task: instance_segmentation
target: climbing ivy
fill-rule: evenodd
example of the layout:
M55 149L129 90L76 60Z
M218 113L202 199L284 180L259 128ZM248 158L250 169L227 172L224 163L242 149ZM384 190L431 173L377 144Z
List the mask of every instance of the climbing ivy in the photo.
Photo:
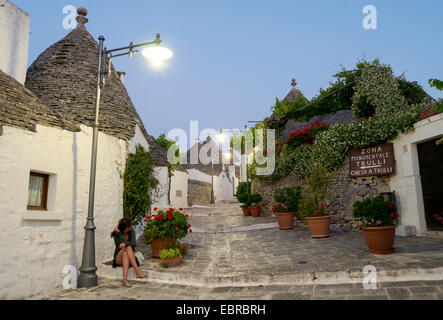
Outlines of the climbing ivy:
M382 64L377 60L365 65L353 88L352 104L351 109L356 118L354 122L337 124L322 132L317 136L313 145L302 145L276 158L276 165L274 173L267 178L278 180L292 172L298 177L303 178L310 174L313 168L323 167L330 171L335 170L341 166L346 157L349 150L355 148L360 148L389 141L395 139L399 134L411 131L418 118L419 113L428 107L424 99L417 104L409 105L408 100L401 91L399 83L390 66ZM257 164L253 163L250 167L251 176L255 176Z
M430 79L429 82L430 86L437 89L438 90L443 91L443 81L436 79ZM440 99L436 104L433 109L436 112L443 112L443 99ZM443 138L442 138L437 141L437 145L443 145Z
M138 223L145 217L147 212L149 212L152 202L150 194L155 187L154 164L153 160L149 152L146 152L143 146L137 145L135 154L130 154L124 174L123 209L124 217L131 218L134 224Z
M361 113L358 116L367 117L373 114L375 108L363 97L357 101L353 101L357 81L361 76L364 69L372 64L380 64L380 61L377 59L371 62L364 60L359 60L353 70L348 70L342 66L340 71L332 76L336 79L329 83L329 87L325 89L320 88L319 93L310 100L306 99L300 90L298 90L299 96L298 100L282 102L277 99L275 105L271 107L272 115L262 121L267 128L276 130L276 137L281 138L283 129L286 123L290 119L294 119L298 121L308 121L315 116L329 114L341 110L350 110L354 104L359 104ZM404 74L394 78L398 85L399 89L409 105L420 103L427 96L422 87L415 82L411 82L407 80Z
M180 152L178 145L176 145L176 142L170 139L167 139L165 134L161 134L156 140L154 137L154 142L163 148L167 151L171 148L171 147L176 149L175 152L175 156L181 159L182 155L183 156ZM176 164L172 164L170 163L168 167L168 172L170 179L173 175L174 177L175 168L181 164L180 161Z

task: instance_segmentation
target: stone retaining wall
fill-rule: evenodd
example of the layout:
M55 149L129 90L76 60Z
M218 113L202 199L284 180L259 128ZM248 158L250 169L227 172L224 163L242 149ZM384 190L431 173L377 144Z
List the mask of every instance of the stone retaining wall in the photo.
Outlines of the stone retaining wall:
M390 192L389 181L389 177L379 177L351 178L348 176L349 168L348 162L336 171L332 176L329 183L329 192L334 195L333 199L329 202L329 208L332 219L332 223L341 229L348 230L355 229L357 225L352 216L353 206L354 202L358 200L363 200L368 197L373 197L383 192ZM259 192L263 197L263 214L272 214L271 210L274 203L273 194L275 190L288 186L303 186L298 178L291 174L277 182L273 182L262 179L254 179L252 182L252 192Z
M210 204L211 198L211 184L209 183L204 182L195 180L188 179L188 204L190 207L194 205L203 205Z

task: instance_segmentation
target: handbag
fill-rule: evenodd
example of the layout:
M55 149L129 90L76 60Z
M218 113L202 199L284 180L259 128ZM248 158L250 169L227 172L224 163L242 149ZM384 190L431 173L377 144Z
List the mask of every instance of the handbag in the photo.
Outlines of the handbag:
M143 253L141 253L137 251L137 252L134 253L136 259L140 267L142 265L144 258L145 257L141 254Z

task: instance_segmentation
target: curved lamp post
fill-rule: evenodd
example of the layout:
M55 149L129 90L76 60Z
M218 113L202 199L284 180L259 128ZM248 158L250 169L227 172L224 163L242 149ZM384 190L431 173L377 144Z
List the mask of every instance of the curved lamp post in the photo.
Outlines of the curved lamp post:
M78 287L92 287L98 285L98 277L96 273L97 268L95 261L95 240L94 209L95 186L98 138L99 113L101 90L105 85L107 77L111 76L111 63L113 58L128 55L131 59L134 54L140 51L133 49L147 46L151 46L142 51L143 56L157 64L172 57L173 53L170 49L160 46L162 42L158 33L155 40L150 42L135 45L131 42L129 46L110 50L103 48L105 39L102 35L99 39L98 67L96 93L95 118L93 129L93 135L89 193L88 213L87 222L85 228L85 234L82 259L82 264L80 268L80 274L78 278ZM127 52L119 53L118 52L127 50Z

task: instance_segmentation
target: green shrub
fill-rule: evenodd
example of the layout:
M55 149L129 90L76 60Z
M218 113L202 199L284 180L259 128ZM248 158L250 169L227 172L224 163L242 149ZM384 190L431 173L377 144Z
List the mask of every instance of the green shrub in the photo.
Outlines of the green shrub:
M188 246L186 245L182 245L178 242L177 241L175 245L173 248L169 249L164 249L159 252L160 259L165 259L178 257L183 258L187 255L188 251Z
M257 193L254 193L250 195L248 200L249 200L248 202L253 205L256 206L258 205L261 200L262 202L262 198L263 199L261 195Z
M301 192L301 187L285 187L275 191L274 194L274 199L277 203L277 205L273 207L273 211L276 212L282 211L283 213L286 209L286 212L297 212L299 208L299 203L302 197Z
M124 217L132 218L131 219L135 225L150 211L152 202L150 195L151 190L155 189L154 163L150 153L146 152L141 145L137 145L135 154L130 154L123 177L124 182L123 201L123 209Z
M249 191L248 188L248 184L245 182L241 182L237 187L236 195L239 202L245 205L245 204L249 204L249 199L250 187L250 183L249 186Z
M300 212L303 216L308 217L324 216L328 214L327 209L327 201L333 196L327 191L329 175L326 169L322 168L316 168L312 170L311 175L304 179L304 196L301 202L300 207Z
M396 225L398 214L396 211L395 205L390 203L383 198L382 194L374 198L368 198L363 201L356 201L354 204L354 209L353 214L356 219L361 222L361 227L368 227L391 226Z

